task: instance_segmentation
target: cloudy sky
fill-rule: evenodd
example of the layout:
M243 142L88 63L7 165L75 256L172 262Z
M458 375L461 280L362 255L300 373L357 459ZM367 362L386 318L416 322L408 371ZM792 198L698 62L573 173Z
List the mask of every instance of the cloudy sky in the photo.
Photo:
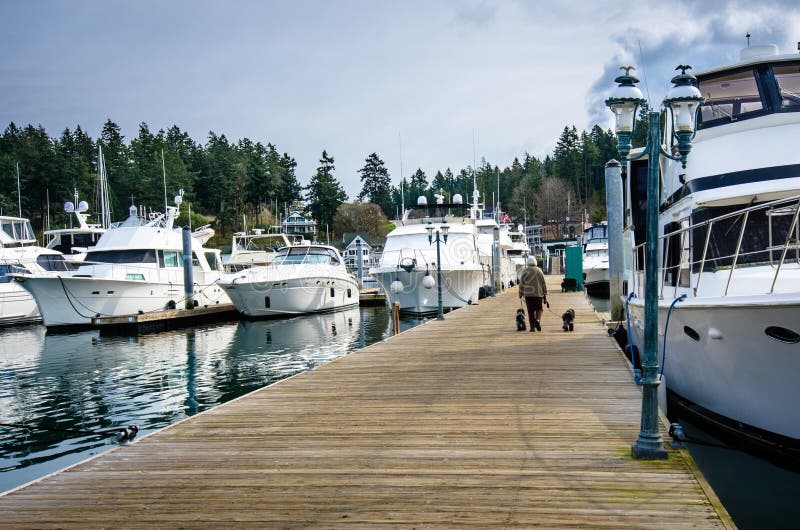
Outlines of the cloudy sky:
M135 136L142 120L154 130L176 124L203 144L210 130L234 140L244 137L273 143L296 158L300 182L306 184L324 148L336 158L337 175L352 198L360 189L357 171L368 154L375 151L385 160L395 182L399 182L401 137L404 175L420 167L430 175L438 169L464 167L473 162L473 130L476 155L502 167L527 151L539 157L549 153L565 124L585 129L596 123L610 127L610 117L602 103L620 64L636 64L652 101L662 100L676 64L688 63L699 69L735 61L749 31L752 44L775 43L786 53L796 53L800 34L800 5L795 1L598 1L480 0L246 1L156 0L116 1L0 1L0 124L42 124L52 136L79 124L95 138L107 117L120 124L127 139Z

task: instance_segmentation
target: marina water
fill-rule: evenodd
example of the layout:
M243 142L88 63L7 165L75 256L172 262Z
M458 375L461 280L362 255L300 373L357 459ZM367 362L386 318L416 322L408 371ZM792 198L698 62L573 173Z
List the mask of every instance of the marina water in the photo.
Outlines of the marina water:
M311 369L391 335L391 315L385 307L356 309L277 320L238 321L133 337L105 337L94 331L66 334L46 334L44 326L34 325L0 329L0 423L50 428L50 431L0 426L0 493L121 444L114 436L72 435L64 431L96 431L135 424L140 428L139 437L289 376ZM424 321L401 316L401 329L407 329Z

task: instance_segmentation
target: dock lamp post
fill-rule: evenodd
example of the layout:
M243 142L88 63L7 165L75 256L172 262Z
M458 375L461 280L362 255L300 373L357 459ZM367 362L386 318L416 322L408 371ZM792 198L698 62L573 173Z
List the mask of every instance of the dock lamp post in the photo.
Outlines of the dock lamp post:
M649 129L647 143L642 152L634 157L629 157L635 121L638 110L646 101L636 84L640 81L629 72L636 68L628 66L620 68L626 72L614 81L619 83L605 103L615 114L618 149L623 162L648 157L645 263L645 277L644 350L642 358L642 411L640 431L637 441L632 447L632 455L638 459L666 459L667 454L659 431L657 389L660 382L658 378L658 229L660 179L659 174L660 156L680 162L684 168L695 132L696 117L700 106L704 100L696 86L696 78L685 72L692 67L680 64L676 69L682 71L672 79L673 85L662 104L671 115L671 130L676 142L677 156L667 152L662 145L660 115L658 111L648 112L648 123Z
M436 253L436 262L438 302L438 307L437 320L444 320L442 297L441 259L440 242L446 244L448 235L449 226L443 221L438 230L435 230L433 224L429 221L426 228L428 235L429 244L432 244L434 240L434 233L435 231Z

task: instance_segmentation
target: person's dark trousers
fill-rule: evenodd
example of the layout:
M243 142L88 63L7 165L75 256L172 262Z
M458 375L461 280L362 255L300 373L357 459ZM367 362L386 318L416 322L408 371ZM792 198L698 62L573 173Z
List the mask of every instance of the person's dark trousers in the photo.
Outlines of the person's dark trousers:
M543 307L542 302L542 297L527 297L526 295L525 299L530 326L531 331L532 330L536 329L535 324L535 315L534 317L536 311L541 311Z

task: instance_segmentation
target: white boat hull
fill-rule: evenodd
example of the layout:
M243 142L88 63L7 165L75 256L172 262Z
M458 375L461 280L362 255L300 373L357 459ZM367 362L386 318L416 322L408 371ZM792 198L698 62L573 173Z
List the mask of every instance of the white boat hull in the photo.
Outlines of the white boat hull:
M356 307L359 302L359 290L356 280L349 278L318 276L314 277L295 278L272 282L233 282L222 284L227 294L239 311L246 316L255 317L284 316L335 310Z
M609 270L607 264L605 266L601 266L588 269L584 268L584 286L588 289L596 289L600 290L609 288Z
M680 302L671 311L666 343L667 353L664 370L667 388L682 398L728 420L729 424L746 431L748 426L800 442L800 388L795 380L800 368L799 345L782 342L764 333L769 326L778 326L800 333L800 301L790 299L747 303L745 296L713 299L704 298L701 303ZM643 352L643 300L634 298L630 303L631 326L636 346ZM659 306L659 360L663 362L663 337L669 301ZM697 340L691 337L692 331L698 336Z
M391 268L372 268L369 273L378 281L386 295L387 305L392 306L394 302L399 302L401 311L419 314L438 312L438 291L436 285L429 289L423 287L422 283L426 270L414 270L408 272ZM480 288L485 284L483 271L475 269L458 269L454 270L442 270L442 307L446 310L462 307L478 300ZM392 293L391 284L397 277L404 285L403 291L399 293ZM436 271L430 273L436 278Z
M58 275L30 277L19 280L26 290L30 292L39 308L43 322L47 327L92 325L92 318L129 315L164 310L173 304L180 309L184 301L183 283L167 283L59 276ZM229 299L222 288L213 283L209 284L201 284L195 283L194 298L199 306L206 306L229 303Z
M0 283L0 326L40 321L41 317L34 299L24 288L14 281Z

